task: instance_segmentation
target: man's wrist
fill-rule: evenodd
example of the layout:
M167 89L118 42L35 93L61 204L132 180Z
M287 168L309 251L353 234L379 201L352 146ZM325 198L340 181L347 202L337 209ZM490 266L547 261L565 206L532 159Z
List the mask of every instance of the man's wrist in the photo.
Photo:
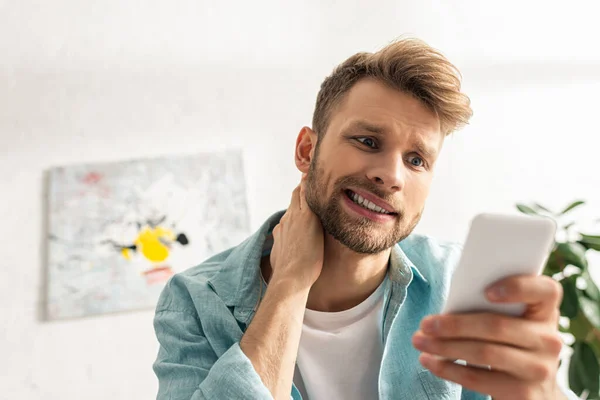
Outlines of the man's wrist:
M275 290L292 295L299 295L308 294L313 283L306 280L299 276L286 275L274 273L269 281L268 288L271 288L273 292Z

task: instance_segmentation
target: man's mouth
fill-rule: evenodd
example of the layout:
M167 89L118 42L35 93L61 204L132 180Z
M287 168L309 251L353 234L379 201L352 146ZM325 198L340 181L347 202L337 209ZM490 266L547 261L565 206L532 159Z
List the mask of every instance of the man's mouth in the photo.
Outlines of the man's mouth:
M373 212L374 212L386 215L396 215L396 212L390 212L378 206L372 202L364 198L358 194L348 189L344 191L348 198L358 205Z

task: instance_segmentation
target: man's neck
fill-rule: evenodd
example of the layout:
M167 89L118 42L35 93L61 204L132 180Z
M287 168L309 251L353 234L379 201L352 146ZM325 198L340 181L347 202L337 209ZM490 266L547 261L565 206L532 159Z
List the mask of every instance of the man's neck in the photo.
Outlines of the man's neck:
M390 254L390 250L371 255L359 254L349 249L329 235L325 235L324 262L321 274L310 290L307 304L307 308L318 311L333 312L347 310L361 303L372 294L383 281L386 275Z
M349 309L359 304L369 297L379 286L385 278L390 257L391 249L377 254L370 255L360 254L352 251L326 233L324 249L324 262L321 274L310 290L306 308L318 311L335 312ZM264 279L269 283L272 272L269 255L261 259L260 269Z

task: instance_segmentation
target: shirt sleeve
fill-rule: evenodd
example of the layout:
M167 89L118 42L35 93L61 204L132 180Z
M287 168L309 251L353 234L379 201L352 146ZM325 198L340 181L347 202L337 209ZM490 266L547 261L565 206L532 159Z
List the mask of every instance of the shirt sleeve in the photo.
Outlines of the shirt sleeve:
M155 332L159 343L158 357L152 367L159 381L157 400L243 399L269 399L273 398L237 342L218 358L203 333L197 315L190 311L161 310L156 313L154 321Z
M491 396L482 394L463 388L461 396L461 400L491 400Z

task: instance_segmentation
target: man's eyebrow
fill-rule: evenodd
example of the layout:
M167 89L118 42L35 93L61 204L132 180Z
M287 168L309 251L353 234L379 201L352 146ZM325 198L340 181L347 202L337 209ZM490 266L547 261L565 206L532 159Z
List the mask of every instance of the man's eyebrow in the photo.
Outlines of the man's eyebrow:
M347 130L351 131L354 130L361 130L370 132L376 134L381 134L385 133L386 129L383 126L377 125L363 120L359 120L354 122L349 126Z
M384 126L378 125L368 121L360 120L354 122L349 126L347 130L350 131L358 130L359 131L366 131L370 132L374 134L380 135L384 134L387 130ZM434 157L437 153L436 149L420 141L416 141L414 144L414 148L425 157Z
M418 153L422 155L427 158L433 158L436 156L437 152L433 147L429 146L422 142L418 141L414 145Z

